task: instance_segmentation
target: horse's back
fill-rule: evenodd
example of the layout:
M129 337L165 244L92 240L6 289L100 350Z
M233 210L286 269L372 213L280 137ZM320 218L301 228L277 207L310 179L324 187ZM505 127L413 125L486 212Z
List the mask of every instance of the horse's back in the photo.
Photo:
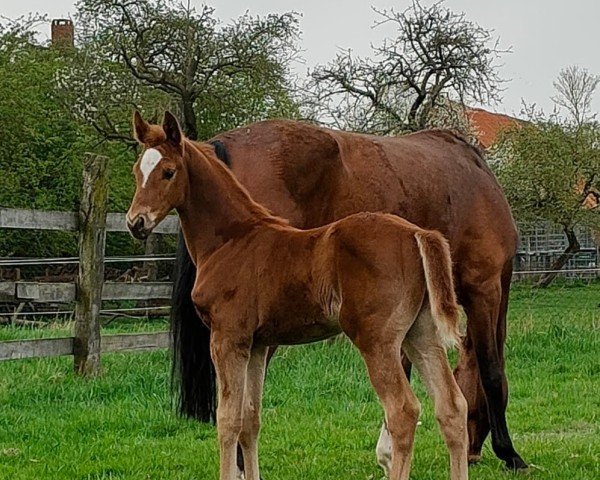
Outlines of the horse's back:
M497 182L478 150L461 137L446 130L430 130L397 137L384 137L332 130L301 122L286 120L269 120L221 134L218 138L224 142L232 158L232 168L236 176L249 190L253 198L296 226L305 228L319 226L358 212L366 211L394 213L426 229L440 230L447 238L458 260L473 254L471 248L491 249L494 262L500 265L512 258L516 249L516 229L506 200Z

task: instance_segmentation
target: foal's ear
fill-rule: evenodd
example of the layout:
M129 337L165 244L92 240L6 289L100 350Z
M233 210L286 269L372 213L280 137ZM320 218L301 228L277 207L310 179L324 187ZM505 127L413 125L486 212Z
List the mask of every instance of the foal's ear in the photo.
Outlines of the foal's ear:
M134 135L137 141L142 144L146 143L148 135L150 131L150 126L142 117L139 111L135 110L133 116L133 127Z
M163 122L162 126L168 140L177 146L181 146L182 142L182 135L180 127L178 122L175 116L169 111L165 111Z

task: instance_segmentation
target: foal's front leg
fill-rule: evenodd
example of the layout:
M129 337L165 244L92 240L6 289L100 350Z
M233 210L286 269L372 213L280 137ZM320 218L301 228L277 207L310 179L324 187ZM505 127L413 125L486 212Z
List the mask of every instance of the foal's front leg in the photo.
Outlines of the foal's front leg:
M238 442L237 455L237 459L238 475L236 480L246 480L245 472L244 459L242 448ZM266 377L266 371L270 362L274 355L278 347L276 346L271 346L267 348L266 355L266 359L263 366L263 377L261 385L264 387L264 381ZM249 366L248 371L253 371L253 367ZM261 393L261 402L262 400L262 391ZM248 395L245 393L245 397ZM246 416L244 413L244 419ZM259 420L260 423L260 417Z
M245 468L244 480L260 480L258 454L258 440L260 429L260 419L262 398L267 356L267 347L257 346L253 346L247 370L244 398L242 428L240 435L239 440L243 453Z
M211 339L211 354L217 375L217 380L219 388L217 414L217 428L220 447L220 480L235 480L239 477L236 462L236 450L238 441L242 428L242 414L246 374L250 355L250 341L244 342L225 334L213 332Z

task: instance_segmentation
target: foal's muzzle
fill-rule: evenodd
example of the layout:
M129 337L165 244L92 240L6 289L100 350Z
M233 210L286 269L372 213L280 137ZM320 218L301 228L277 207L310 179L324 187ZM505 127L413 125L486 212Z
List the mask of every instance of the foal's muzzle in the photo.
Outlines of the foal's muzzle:
M150 234L154 226L153 222L150 222L145 215L139 215L133 219L127 218L127 226L131 233L133 237L137 239L142 240L146 239Z

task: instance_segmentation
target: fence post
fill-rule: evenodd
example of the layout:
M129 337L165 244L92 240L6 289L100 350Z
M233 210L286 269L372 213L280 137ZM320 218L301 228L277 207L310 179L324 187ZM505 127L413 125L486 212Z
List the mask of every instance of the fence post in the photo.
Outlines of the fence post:
M96 375L100 373L100 325L99 318L104 278L104 259L106 232L106 219L108 195L108 158L88 153L84 159L83 181L81 202L79 212L79 269L77 283L74 334L74 367L76 372L82 375Z
M159 252L159 244L160 240L159 235L155 234L150 234L145 242L145 249L144 254L147 256L152 256ZM143 263L143 267L147 272L148 280L155 281L157 277L157 266L156 262L152 261L148 261Z

